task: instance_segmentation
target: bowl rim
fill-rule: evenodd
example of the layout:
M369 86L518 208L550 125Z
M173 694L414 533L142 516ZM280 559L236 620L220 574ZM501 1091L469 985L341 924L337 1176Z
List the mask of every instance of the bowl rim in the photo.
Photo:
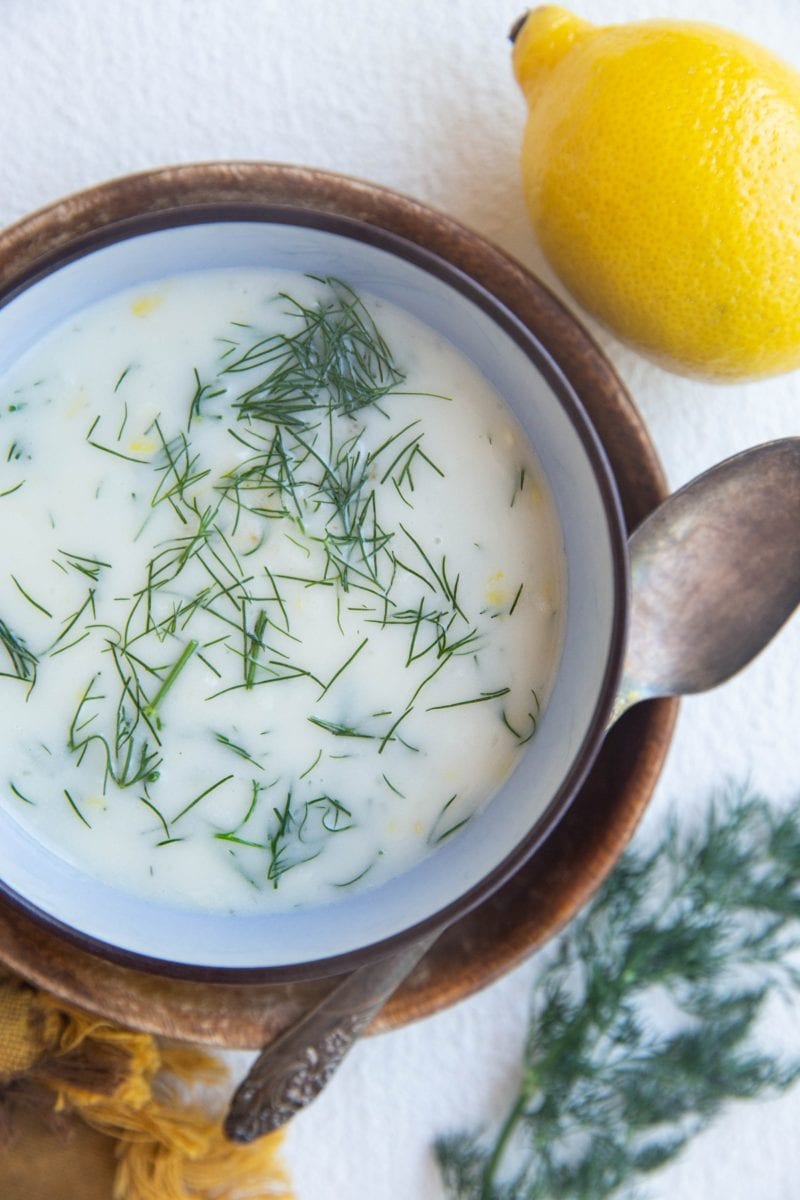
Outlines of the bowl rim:
M460 265L410 238L365 219L305 205L239 200L232 202L190 202L124 216L67 239L7 277L0 287L0 308L57 270L102 248L146 234L191 225L221 222L255 222L302 226L349 237L394 254L455 288L509 335L551 387L585 450L601 498L611 546L613 599L609 652L592 719L570 768L542 813L500 863L441 909L391 935L344 952L295 964L236 967L176 962L114 945L85 933L41 908L0 881L0 898L81 949L122 966L157 975L208 982L280 983L305 980L345 972L449 927L492 895L536 852L562 818L588 774L602 744L621 671L627 635L628 585L627 534L617 487L603 445L573 385L540 338L505 302ZM473 246L501 253L480 235L469 233ZM578 321L564 310L567 319L580 329ZM393 197L389 189L380 189L384 196ZM421 209L436 218L436 211Z

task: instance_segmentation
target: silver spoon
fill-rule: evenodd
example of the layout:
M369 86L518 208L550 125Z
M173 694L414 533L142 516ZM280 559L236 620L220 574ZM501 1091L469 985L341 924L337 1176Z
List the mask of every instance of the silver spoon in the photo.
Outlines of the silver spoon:
M745 451L711 469L668 498L632 535L629 542L632 589L628 643L620 687L609 725L638 700L706 691L730 678L764 647L800 603L800 438L787 438ZM436 940L440 931L352 972L308 1013L263 1049L235 1094L224 1125L228 1138L246 1143L279 1127L319 1094L359 1036Z

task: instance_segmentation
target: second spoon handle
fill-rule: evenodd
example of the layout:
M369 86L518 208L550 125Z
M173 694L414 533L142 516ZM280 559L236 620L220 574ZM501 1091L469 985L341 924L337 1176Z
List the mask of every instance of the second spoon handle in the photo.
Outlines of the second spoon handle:
M353 971L300 1020L263 1049L234 1095L224 1125L226 1136L236 1142L249 1142L280 1127L320 1093L343 1059L378 1012L428 950L439 931L403 949Z

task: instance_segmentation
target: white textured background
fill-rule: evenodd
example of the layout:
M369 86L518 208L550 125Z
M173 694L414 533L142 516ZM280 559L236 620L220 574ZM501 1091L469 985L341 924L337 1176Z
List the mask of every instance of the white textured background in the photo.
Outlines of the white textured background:
M72 190L130 171L175 162L230 158L268 159L320 166L366 177L439 206L495 241L552 282L526 225L516 162L525 112L511 74L506 34L525 0L124 0L0 0L0 225ZM292 1127L287 1152L300 1200L443 1200L431 1147L435 1135L497 1119L515 1086L533 968L530 962L475 998L418 1025L359 1045L330 1090ZM797 687L800 662L800 619L796 618L769 650L738 679L710 695L686 701L666 771L639 837L647 837L670 807L695 810L717 784L748 778L783 803L800 794ZM800 374L746 387L713 388L673 378L641 360L601 332L598 336L639 403L674 486L738 448L800 429ZM678 1195L707 1200L787 1200L800 1194L800 1090L778 1101L734 1108L651 1186L656 1200ZM800 66L800 21L794 0L576 0L575 10L598 23L654 16L678 16L722 22L760 40ZM800 1049L800 1021L786 1014L773 1032L793 1051Z

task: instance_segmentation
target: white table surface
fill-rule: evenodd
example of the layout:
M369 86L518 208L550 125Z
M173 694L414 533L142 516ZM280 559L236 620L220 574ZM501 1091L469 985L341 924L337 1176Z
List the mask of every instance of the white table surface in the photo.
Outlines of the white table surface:
M170 163L231 158L275 160L330 168L385 184L442 208L496 242L552 283L526 221L517 165L525 109L511 74L507 31L521 9L519 0L75 0L3 0L0 4L0 75L3 101L0 125L0 224L65 194L122 173ZM285 1149L300 1200L442 1200L444 1193L430 1149L436 1135L497 1120L515 1089L534 963L529 962L477 996L437 1016L358 1046L329 1091L294 1123ZM749 781L783 803L800 791L797 684L800 661L800 619L795 618L760 659L735 680L709 695L685 701L665 772L638 837L647 838L673 805L690 814L728 780ZM781 435L800 433L800 373L757 385L712 387L668 375L594 330L640 406L673 486L740 448ZM652 1197L686 1195L707 1200L786 1200L800 1191L800 1090L777 1101L733 1108L650 1186ZM666 15L717 21L749 33L800 66L800 25L794 0L591 0L578 9L597 23ZM800 1020L784 1013L770 1032L797 1051Z

